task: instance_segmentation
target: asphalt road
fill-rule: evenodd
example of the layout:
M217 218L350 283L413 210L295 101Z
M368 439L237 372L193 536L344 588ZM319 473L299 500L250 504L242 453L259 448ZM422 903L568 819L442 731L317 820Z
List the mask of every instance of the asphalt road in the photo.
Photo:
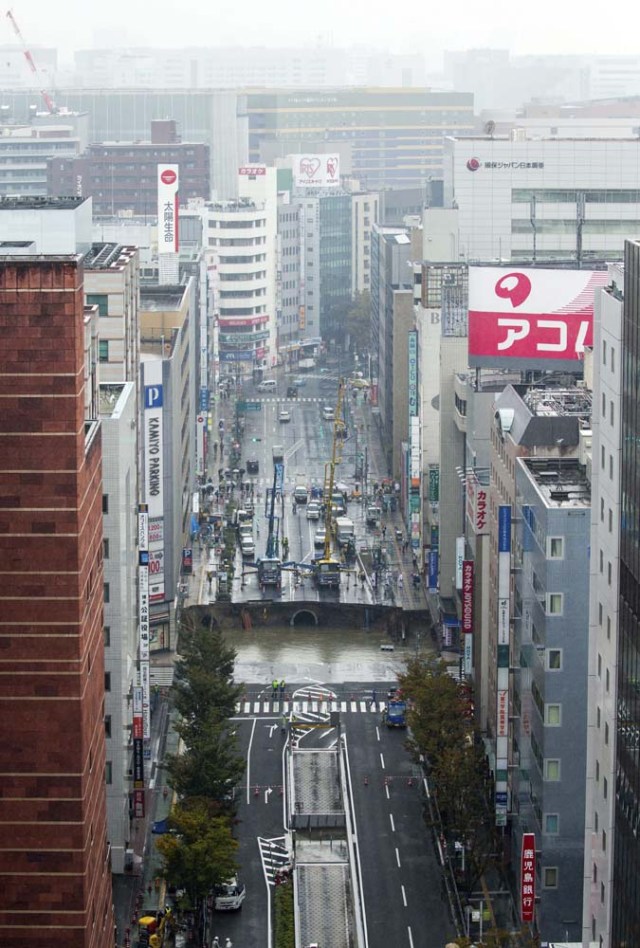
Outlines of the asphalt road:
M381 726L379 709L369 705L368 698L374 690L379 701L387 691L381 683L355 683L327 686L287 685L287 698L305 699L308 710L303 717L316 721L321 715L321 701L335 698L347 704L341 716L341 728L347 740L366 913L369 948L441 947L453 933L440 892L440 873L430 835L422 816L423 799L420 779L404 746L406 733ZM267 885L271 860L277 863L284 841L282 782L284 739L279 726L280 714L271 701L270 688L259 685L246 686L252 697L248 713L243 705L235 720L240 748L247 761L246 780L238 796L238 830L241 876L247 887L247 897L242 912L231 915L215 913L212 934L231 938L235 948L268 946L267 923L269 911ZM336 730L312 730L300 745L331 746L337 739ZM260 704L259 714L254 713L256 699Z

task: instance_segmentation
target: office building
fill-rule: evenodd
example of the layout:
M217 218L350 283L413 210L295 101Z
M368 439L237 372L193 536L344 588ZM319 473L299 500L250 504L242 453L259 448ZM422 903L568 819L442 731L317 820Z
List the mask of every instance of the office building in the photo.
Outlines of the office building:
M248 117L249 162L273 161L278 157L300 153L327 153L334 150L350 161L351 173L363 189L376 191L385 188L425 188L429 178L442 175L444 138L449 135L461 135L473 129L473 95L466 93L434 92L423 89L393 88L336 88L324 90L304 86L293 91L247 91L242 97L241 112Z
M291 203L289 191L278 196L276 304L277 318L278 351L283 359L288 362L292 360L299 347L298 341L304 326L304 310L302 300L303 289L301 268L302 245L301 209L298 204Z
M371 281L371 234L373 226L379 219L379 194L371 192L356 192L351 194L352 212L351 271L351 293L352 297L357 294L370 291Z
M102 242L92 244L90 251L84 256L85 280L85 290L88 304L97 305L99 314L99 378L101 383L134 381L138 392L139 342L139 266L138 251L136 247Z
M79 197L50 198L46 197L12 197L0 198L0 241L23 241L30 245L26 253L41 254L84 254L90 250L92 242L92 200Z
M569 259L579 264L595 260L621 259L625 239L640 231L640 163L638 159L639 139L547 139L513 140L488 137L447 139L444 182L444 207L458 206L460 255L468 262L533 261L538 263Z
M0 191L3 195L44 196L48 195L47 178L48 162L54 158L69 164L87 145L88 119L86 115L67 114L37 115L32 123L24 125L0 125ZM74 180L67 191L61 192L67 195L78 193Z
M619 945L635 931L632 919L639 920L638 904L634 902L634 885L627 886L619 873L628 871L628 858L633 852L628 840L634 838L634 801L638 799L632 780L638 731L633 719L626 721L627 712L632 716L634 707L619 699L622 678L621 623L621 547L622 517L621 470L624 351L623 344L625 272L622 263L609 266L609 284L596 293L594 309L592 449L590 459L592 497L590 579L587 790L583 912L583 940L612 948ZM619 827L626 841L626 855L619 864L616 834ZM616 936L611 925L617 897ZM614 859L619 867L617 884L614 879Z
M519 458L515 468L516 497L513 531L513 556L514 580L511 664L513 669L510 793L512 803L511 844L515 862L522 849L522 833L534 833L538 867L538 900L535 910L536 927L544 939L578 941L582 932L582 879L586 775L587 697L586 684L588 661L590 485L580 458Z
M155 216L157 210L158 164L171 164L180 166L179 187L180 204L185 205L192 199L208 200L210 196L210 146L201 142L181 141L174 121L151 121L151 135L148 141L107 141L92 143L80 154L73 157L54 156L47 161L47 193L52 196L74 194L92 198L94 216Z
M237 93L232 91L186 88L168 89L161 84L155 88L108 89L105 84L90 90L81 90L76 87L56 90L57 108L88 113L89 119L88 142L143 142L148 138L150 122L170 118L175 121L185 142L202 143L210 147L209 181L212 192L217 198L232 198L236 196L238 168L247 164L247 123L239 106ZM33 93L14 89L1 91L0 107L5 106L16 124L28 124L34 99Z
M113 926L110 851L106 825L105 770L103 584L101 438L97 396L97 311L85 308L82 263L77 255L44 256L14 256L1 258L2 288L0 292L0 356L3 411L0 422L2 503L0 538L0 612L3 642L1 711L5 724L0 750L4 829L0 865L4 881L0 943L10 945L43 942L58 948L86 948L113 943Z
M214 308L218 319L219 361L226 366L223 374L250 374L253 368L271 367L276 361L276 310L275 293L277 206L244 198L237 201L220 202L207 205L200 210L206 222L206 253L212 273Z

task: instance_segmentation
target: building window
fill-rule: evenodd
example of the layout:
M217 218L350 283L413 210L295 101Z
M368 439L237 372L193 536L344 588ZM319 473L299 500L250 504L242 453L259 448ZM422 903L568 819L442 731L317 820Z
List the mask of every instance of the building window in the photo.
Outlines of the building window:
M550 726L561 726L561 705L556 703L545 705L545 725Z
M598 621L600 626L602 626L603 618L603 608L602 603L598 603Z
M608 783L606 778L603 778L603 797L606 801L608 794Z
M109 510L109 494L102 494L102 510L103 514L108 514Z
M607 352L607 345L606 340L603 340L602 349L602 360L604 366L606 364Z
M105 692L110 692L111 690L111 673L109 672L105 672Z
M601 522L604 522L604 517L605 505L604 498L601 498L600 507L600 518Z
M112 774L112 769L113 769L111 761L105 761L105 783L111 786L113 777Z
M559 616L563 614L563 605L564 593L546 593L546 614L552 616Z
M554 649L547 649L546 653L547 661L547 669L550 671L562 670L562 649L552 648Z
M604 418L606 415L606 395L603 391L602 396L602 417Z
M604 471L605 465L605 458L606 460L605 448L603 444L601 447L601 467Z
M560 759L546 758L544 762L544 780L556 782L561 779L560 774L561 770Z
M103 626L103 639L105 647L110 647L111 644L110 639L110 626Z
M547 540L547 558L552 559L564 559L564 537L549 537Z
M87 294L86 299L87 305L97 305L100 317L106 317L109 315L108 310L108 294Z
M601 903L604 904L605 900L605 888L604 883L601 882L600 887Z
M613 428L614 425L614 403L612 400L610 403L610 423Z
M543 872L543 887L547 889L557 889L558 885L558 867L544 867Z
M607 639L610 640L611 634L611 621L610 617L607 617Z
M615 373L615 350L612 346L610 351L611 361L611 369L612 373Z
M544 816L545 835L558 835L559 831L559 814L549 813Z
M603 551L604 550L600 549L599 554L599 570L602 575L604 568L604 558Z
M608 528L610 533L612 532L613 524L613 514L611 508L609 508L608 515Z
M605 745L608 745L609 741L609 725L606 721L605 723L604 732L604 739Z
M109 539L104 537L103 542L103 558L105 559L109 559Z
M613 457L611 454L609 457L609 474L610 480L613 480L613 474L614 470Z
M104 719L105 735L106 738L111 738L112 734L111 733L112 728L111 727L111 722L112 720L111 715L106 715Z
M109 341L100 339L99 342L99 363L108 363L109 359Z
M607 839L606 832L604 829L602 832L602 851L606 853L607 845Z
M110 584L108 583L104 583L103 600L106 604L110 602Z

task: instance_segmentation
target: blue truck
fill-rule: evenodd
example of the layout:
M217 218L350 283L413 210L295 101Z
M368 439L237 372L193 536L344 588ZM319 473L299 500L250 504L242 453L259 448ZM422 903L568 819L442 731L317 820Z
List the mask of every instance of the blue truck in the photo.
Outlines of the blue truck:
M389 699L382 716L383 721L389 728L393 727L406 728L406 712L407 708L406 703L402 698L395 696Z

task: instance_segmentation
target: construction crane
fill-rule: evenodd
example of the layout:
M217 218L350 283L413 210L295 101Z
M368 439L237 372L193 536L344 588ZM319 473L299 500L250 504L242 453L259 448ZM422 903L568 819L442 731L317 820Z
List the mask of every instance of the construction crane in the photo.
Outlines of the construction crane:
M265 556L258 559L256 563L258 574L258 579L261 586L273 585L279 588L281 583L282 562L278 555L278 543L276 529L275 503L278 492L282 490L284 481L284 452L282 446L274 445L272 450L274 473L268 512L268 532Z
M11 10L7 10L6 16L9 20L23 48L23 54L32 73L40 84L42 80L38 69L13 14ZM50 94L44 88L40 88L40 93L44 101L50 115L56 114L58 110Z
M342 378L339 383L336 407L334 415L332 453L331 459L325 466L325 472L323 494L325 513L325 537L324 548L322 556L314 561L314 578L317 585L321 587L339 587L340 583L341 561L332 554L333 514L333 499L335 480L335 470L342 458L342 437L345 431L345 425L342 415L343 404L346 390L345 382Z

